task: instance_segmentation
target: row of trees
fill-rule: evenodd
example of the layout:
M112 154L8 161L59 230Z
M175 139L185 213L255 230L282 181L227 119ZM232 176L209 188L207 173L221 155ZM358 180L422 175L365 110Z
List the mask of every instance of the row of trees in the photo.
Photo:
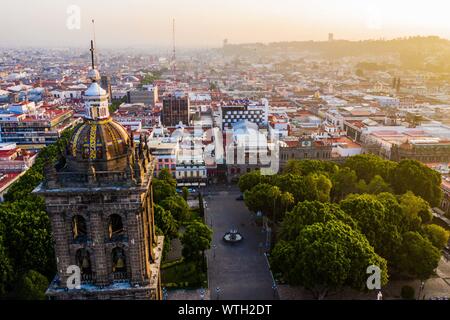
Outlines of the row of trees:
M303 286L311 290L319 299L329 292L346 286L363 290L367 279L366 268L374 263L383 271L382 284L387 283L388 275L399 274L425 279L432 275L440 259L440 252L447 243L449 235L445 229L432 223L430 204L437 205L441 197L439 174L418 162L409 160L396 163L370 155L361 155L349 158L341 167L331 162L313 161L290 161L282 175L262 176L257 170L242 176L238 184L244 195L245 202L250 210L261 211L269 217L276 235L276 243L271 254L271 266L289 283Z
M244 192L261 183L270 184L292 194L296 202L306 200L316 200L338 202L350 194L359 193L368 193L375 194L386 192L397 194L403 194L409 191L422 198L434 207L439 205L443 195L440 185L442 180L440 174L417 161L411 160L404 160L398 163L382 159L373 155L357 155L346 160L344 164L339 166L331 162L314 160L298 161L290 161L281 175L271 176L261 176L259 171L254 171L241 177L239 181L239 188Z
M5 197L5 202L0 205L0 297L7 298L34 299L42 299L48 284L54 275L56 265L54 259L50 222L45 209L45 204L43 199L31 193L34 188L43 180L45 163L56 163L65 149L72 130L66 130L55 144L45 147L39 154L33 166L15 183L11 186Z
M155 221L158 231L165 236L165 252L170 248L170 240L180 237L183 246L182 253L183 257L188 261L193 261L198 263L198 267L205 271L204 258L204 251L210 248L212 237L212 230L199 219L194 219L187 203L188 193L187 189L182 190L183 196L178 195L176 189L176 181L167 169L163 169L153 181L153 187L155 206ZM186 228L181 238L178 231L181 225L185 225ZM201 202L203 201L200 195Z

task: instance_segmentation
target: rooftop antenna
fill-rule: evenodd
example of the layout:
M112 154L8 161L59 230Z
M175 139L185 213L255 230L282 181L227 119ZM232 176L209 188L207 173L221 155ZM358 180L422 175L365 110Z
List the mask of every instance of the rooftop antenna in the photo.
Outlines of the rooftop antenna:
M93 35L93 41L95 47L96 45L96 36L95 27L95 23L94 19L90 20L92 21ZM98 66L99 65L99 61L97 53L95 53L95 58L97 62Z
M172 61L172 71L174 79L175 81L176 77L176 55L175 38L175 19L173 19L172 32L173 39L173 44Z
M93 71L95 69L95 65L94 52L95 51L94 46L94 42L95 41L91 40L91 49L90 47L91 55L91 59L92 67Z

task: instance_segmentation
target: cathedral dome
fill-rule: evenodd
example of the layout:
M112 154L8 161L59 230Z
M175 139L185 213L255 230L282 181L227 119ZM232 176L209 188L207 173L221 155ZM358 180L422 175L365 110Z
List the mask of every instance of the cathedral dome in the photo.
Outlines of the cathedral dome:
M93 82L90 86L85 92L85 97L95 97L104 96L108 93L102 88L101 88L97 82Z
M110 118L96 121L95 120L85 119L84 122L76 127L69 142L67 158L69 167L73 170L86 170L88 163L93 165L96 170L102 171L115 170L119 171L124 170L128 153L129 145L131 142L127 130L121 125Z

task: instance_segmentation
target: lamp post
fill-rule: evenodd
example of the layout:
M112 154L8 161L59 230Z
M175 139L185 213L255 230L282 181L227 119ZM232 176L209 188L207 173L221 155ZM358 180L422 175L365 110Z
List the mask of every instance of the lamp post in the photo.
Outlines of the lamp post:
M216 294L217 300L220 300L220 294L221 290L220 287L216 287L215 292L216 290Z
M276 298L277 294L277 284L274 282L272 286L274 298Z
M205 296L205 290L206 289L202 288L200 290L200 300L204 300Z
M421 284L419 290L418 298L420 301L421 297L422 293L423 293L425 282L423 281L421 281Z

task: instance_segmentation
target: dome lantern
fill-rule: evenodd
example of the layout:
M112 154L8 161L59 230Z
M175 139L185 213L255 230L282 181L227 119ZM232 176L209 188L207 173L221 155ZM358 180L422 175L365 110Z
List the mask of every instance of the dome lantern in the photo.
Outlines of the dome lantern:
M85 118L93 120L102 120L110 118L109 110L108 95L106 91L98 84L98 80L100 79L100 75L98 71L95 67L94 56L94 47L92 39L91 41L91 57L92 69L88 73L88 78L90 78L92 82L90 86L85 92L84 98L85 100Z

